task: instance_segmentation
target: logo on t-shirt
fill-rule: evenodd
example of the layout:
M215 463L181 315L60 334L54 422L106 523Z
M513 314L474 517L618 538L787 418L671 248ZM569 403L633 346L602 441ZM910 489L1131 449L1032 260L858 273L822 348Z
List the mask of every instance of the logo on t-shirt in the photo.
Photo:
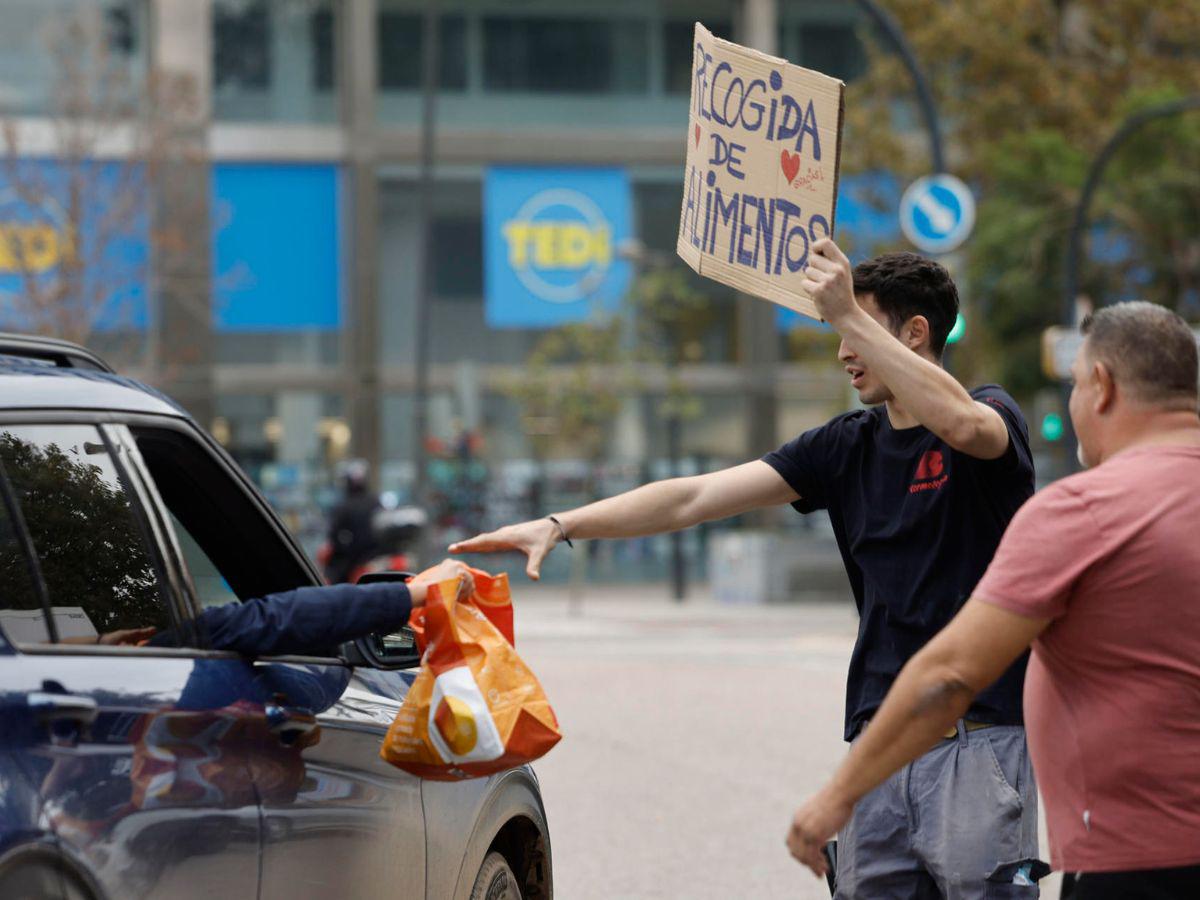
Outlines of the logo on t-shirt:
M944 470L944 461L942 452L938 450L931 450L924 453L918 463L913 482L910 486L910 493L916 493L922 491L940 489L948 480L948 475Z

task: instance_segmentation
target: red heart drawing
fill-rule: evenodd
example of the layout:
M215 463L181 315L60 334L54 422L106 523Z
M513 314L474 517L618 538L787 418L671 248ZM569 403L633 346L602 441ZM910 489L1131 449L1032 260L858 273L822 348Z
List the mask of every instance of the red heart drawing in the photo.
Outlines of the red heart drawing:
M694 138L696 146L698 147L699 139L700 141L701 129L697 123L694 127Z
M784 174L789 184L793 181L797 174L800 166L800 158L798 153L790 153L785 149L781 151L781 166Z

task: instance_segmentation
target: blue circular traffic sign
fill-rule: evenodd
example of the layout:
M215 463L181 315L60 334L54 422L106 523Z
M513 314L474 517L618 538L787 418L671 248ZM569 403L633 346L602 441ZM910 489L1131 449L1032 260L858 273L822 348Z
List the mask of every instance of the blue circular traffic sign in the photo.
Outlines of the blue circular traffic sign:
M934 254L950 252L960 246L970 234L975 221L975 207L973 195L965 183L953 175L943 173L920 178L909 186L903 194L900 205L900 226L909 241L924 252Z

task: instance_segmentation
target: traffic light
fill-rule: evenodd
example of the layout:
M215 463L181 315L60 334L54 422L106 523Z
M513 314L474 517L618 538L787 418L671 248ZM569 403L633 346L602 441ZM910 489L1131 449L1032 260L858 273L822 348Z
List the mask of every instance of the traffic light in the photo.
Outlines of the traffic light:
M953 344L959 341L963 336L965 332L965 320L961 313L958 313L954 324L947 337L947 344Z
M1044 440L1050 443L1056 442L1062 439L1064 432L1064 425L1062 417L1058 412L1049 412L1042 417L1041 426L1041 434Z

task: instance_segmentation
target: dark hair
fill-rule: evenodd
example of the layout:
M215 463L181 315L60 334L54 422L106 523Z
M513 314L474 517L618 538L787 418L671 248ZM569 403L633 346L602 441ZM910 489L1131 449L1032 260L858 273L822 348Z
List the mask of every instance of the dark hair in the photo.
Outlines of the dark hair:
M1178 314L1164 307L1144 301L1129 301L1102 308L1084 320L1080 329L1086 336L1086 350L1090 359L1104 363L1116 383L1137 401L1151 405L1190 410L1197 410L1199 362L1196 338L1191 329Z
M936 357L942 356L948 335L956 322L959 306L957 289L946 269L938 263L910 252L897 252L882 255L858 264L853 271L853 290L856 295L871 294L881 311L887 316L893 331L898 332L905 322L917 315L925 317L929 324L931 348Z

